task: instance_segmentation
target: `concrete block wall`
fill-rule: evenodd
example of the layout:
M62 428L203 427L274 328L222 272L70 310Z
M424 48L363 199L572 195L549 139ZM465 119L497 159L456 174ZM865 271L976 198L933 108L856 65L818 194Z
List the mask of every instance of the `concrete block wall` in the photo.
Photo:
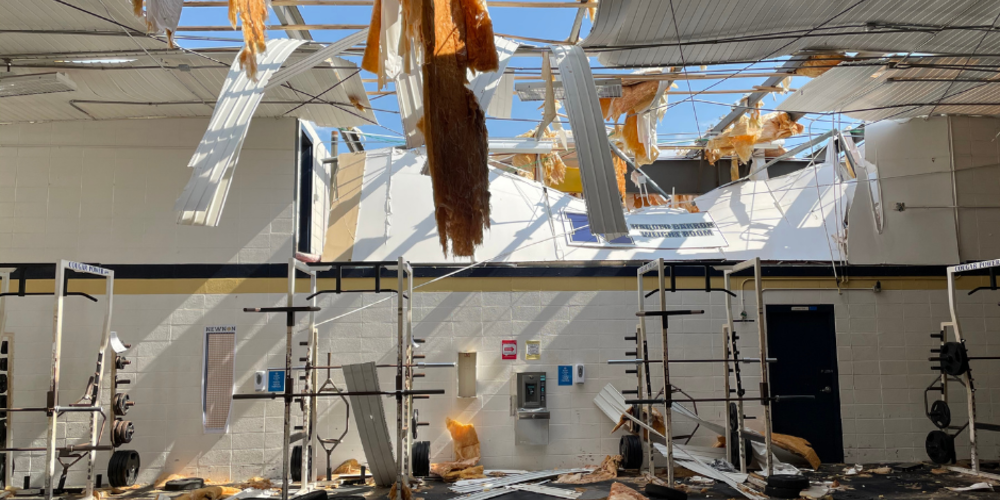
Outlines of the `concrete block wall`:
M251 124L219 227L178 226L173 206L191 174L188 164L207 127L208 119L133 120L0 125L0 262L51 262L59 259L126 264L139 263L243 263L286 262L291 253L293 175L295 162L294 119L255 119Z
M633 389L636 379L621 366L606 365L608 359L621 359L632 344L621 339L635 330L635 292L528 291L524 292L417 292L414 297L414 335L429 339L422 348L429 362L454 361L459 351L478 351L478 397L459 399L454 369L427 369L417 388L444 388L448 394L416 403L422 420L432 424L420 430L420 440L431 440L432 460L451 459L451 442L443 423L447 416L476 425L482 443L483 463L486 467L539 469L592 464L617 451L619 433L611 435L612 424L591 401L608 382L621 389ZM203 434L201 426L201 382L204 326L237 324L236 392L251 392L253 371L284 364L284 316L242 313L242 307L284 304L284 294L189 295L116 295L113 328L134 345L128 356L136 362L125 371L138 374L128 391L137 403L128 415L138 430L130 448L140 451L144 466L141 481L151 481L162 471L196 474L218 480L240 480L255 475L277 477L280 473L282 409L279 403L234 402L229 434ZM923 414L923 389L934 379L926 359L935 342L927 335L948 319L945 291L884 291L878 294L867 291L772 291L764 296L769 304L835 304L845 454L848 462L866 462L924 460L923 439L932 426ZM333 364L367 361L395 362L395 300L368 293L364 295L322 296L320 322L367 305L366 309L320 327L320 360L331 351ZM42 405L48 381L52 298L17 298L6 326L15 334L14 397L17 405ZM515 446L509 408L510 380L517 371L545 371L553 377L548 394L552 412L549 446ZM704 307L707 315L671 321L670 346L673 358L717 357L721 352L721 327L726 319L723 295L688 292L668 295L668 305ZM102 311L99 304L68 298L62 401L77 399L93 367ZM999 293L982 292L970 297L961 293L959 311L970 348L976 354L997 356L1000 346L990 333L1000 327ZM671 381L694 397L719 397L722 389L721 366L676 364ZM979 419L995 423L1000 412L1000 371L975 363ZM40 415L14 415L14 445L38 445L45 436L45 421ZM336 437L343 427L344 408L330 399L321 404L321 436ZM557 365L585 363L587 383L568 387L555 385ZM42 454L17 454L15 480L30 472L34 484L41 484ZM364 459L360 443L354 430L333 455L333 467L348 458ZM500 360L500 340L518 339L519 360ZM524 341L541 340L542 360L524 361ZM984 432L980 449L982 457L996 457L999 450L995 438ZM747 357L757 350L754 331L743 331L740 348ZM722 405L698 404L699 413L722 422ZM953 384L955 422L962 422L964 394ZM79 421L68 421L59 435L79 436L84 429ZM394 369L380 370L382 387L392 388ZM716 437L701 429L693 444L710 445ZM659 357L659 338L650 324L652 358ZM744 371L747 388L757 386L753 365ZM393 435L394 403L385 399L386 415ZM964 434L958 441L960 457L969 453ZM752 315L755 307L750 293L742 306ZM74 469L69 484L82 481L80 469ZM677 433L690 431L690 423L677 422ZM332 380L343 388L343 377L334 371ZM100 453L99 468L104 469L108 454ZM294 341L305 340L305 328L300 328ZM755 415L760 408L748 404L748 412ZM317 456L322 472L325 458ZM296 347L296 359L305 349Z

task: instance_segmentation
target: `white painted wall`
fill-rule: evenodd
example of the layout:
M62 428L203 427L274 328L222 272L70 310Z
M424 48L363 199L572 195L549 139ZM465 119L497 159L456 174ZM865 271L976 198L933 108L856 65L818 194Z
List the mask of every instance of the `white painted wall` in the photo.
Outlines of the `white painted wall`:
M634 330L634 292L418 292L415 296L415 335L427 338L427 361L455 361L457 351L478 351L478 398L458 399L454 369L428 370L418 388L445 388L448 394L417 403L422 418L432 426L420 429L420 440L431 440L433 460L451 458L451 443L443 424L446 416L476 424L481 441L486 467L539 469L595 463L617 450L619 434L609 434L613 424L593 405L592 398L608 382L622 389L634 388L634 375L624 375L625 367L605 365L607 359L620 359L631 346L621 338ZM241 313L242 307L284 304L283 294L235 294L231 295L116 295L114 328L135 346L130 354L139 377L129 392L137 404L127 416L135 422L136 436L131 446L141 453L144 466L142 481L150 481L164 469L224 480L241 480L253 475L278 476L282 417L279 403L234 402L230 434L205 436L201 429L200 385L202 333L205 325L238 324L237 391L251 392L253 370L283 366L284 316ZM844 292L777 291L765 295L769 304L835 304L844 440L848 462L924 460L923 441L932 426L923 414L922 391L934 379L927 358L934 341L929 337L948 316L944 291L887 291L877 294L867 291ZM52 298L18 298L7 326L17 337L13 380L17 405L42 405L47 384ZM321 328L321 359L329 350L334 364L367 361L392 362L395 358L395 305L390 300ZM548 390L552 416L548 447L515 446L508 402L510 378L519 371L547 371L554 379ZM720 329L726 315L722 295L688 292L669 295L669 304L705 307L706 316L672 321L671 351L680 358L717 357L721 352ZM67 324L73 325L65 347L63 400L77 398L93 365L101 308L79 299L67 299ZM962 324L973 353L1000 356L1000 345L990 333L1000 327L1000 292L982 292L972 296L960 295ZM696 397L719 397L722 386L720 366L678 364L673 369L673 383ZM974 363L981 421L1000 421L1000 372ZM15 446L37 444L45 432L41 415L16 414L14 420ZM501 361L500 339L517 338L522 358L525 340L542 340L541 361ZM372 294L322 298L320 319L329 318L381 298ZM555 384L556 365L586 363L588 376L585 384L562 388ZM42 454L18 454L15 479L30 470L35 485L41 480ZM323 404L322 435L339 434L344 409ZM346 458L364 458L354 430L334 455L334 466ZM980 456L996 457L999 450L994 436L984 433ZM743 353L755 352L755 335L741 325ZM700 412L721 421L721 404L699 404ZM955 422L963 419L963 393L954 391ZM745 383L749 390L756 386L754 366L746 366ZM709 445L715 438L702 429L695 443ZM387 390L393 383L393 370L384 370L381 382ZM959 439L959 456L968 455L967 446ZM388 419L394 423L393 405L387 400ZM753 314L752 294L747 295L746 309ZM677 432L690 431L690 425L677 423ZM658 352L658 337L653 335L650 347ZM81 426L71 423L74 436ZM101 466L108 454L100 453ZM304 329L295 340L305 339Z
M929 119L912 119L901 121L885 121L865 126L865 155L867 160L877 165L880 175L885 221L883 232L878 235L871 220L870 198L859 189L850 213L848 236L849 260L851 264L926 264L951 265L959 262L956 221L953 209L908 209L902 212L894 210L895 203L904 203L910 207L930 206L947 207L955 205L952 187L952 157L948 117L933 117Z
M293 173L294 169L294 119L255 119L250 127L219 227L197 227L176 225L173 204L190 176L188 163L207 126L207 119L134 120L0 125L0 262L51 262L63 258L92 262L119 263L245 263L286 262L291 255Z
M959 236L960 252L963 260L982 260L993 259L1000 255L1000 145L997 141L997 136L1000 132L1000 120L993 118L956 117L949 117L954 156L955 182L958 205Z

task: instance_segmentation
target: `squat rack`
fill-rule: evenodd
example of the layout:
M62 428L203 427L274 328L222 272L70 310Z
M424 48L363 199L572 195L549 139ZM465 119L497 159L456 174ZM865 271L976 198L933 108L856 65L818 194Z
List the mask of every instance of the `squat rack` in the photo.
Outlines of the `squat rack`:
M52 500L54 490L53 480L57 461L64 457L77 458L68 465L63 464L63 475L67 468L83 458L87 458L87 476L84 494L85 499L93 496L94 478L94 467L97 451L112 451L113 445L99 445L108 418L101 406L105 355L111 339L110 325L113 307L114 271L93 265L61 259L55 266L55 292L26 292L26 267L37 267L37 264L15 265L20 271L17 292L9 292L10 268L2 271L3 282L0 289L0 333L6 321L6 297L54 295L53 338L50 372L50 384L45 407L17 408L12 407L8 396L8 407L2 411L7 415L11 412L44 412L47 417L46 447L42 448L15 448L10 446L11 432L0 451L7 453L5 480L10 479L12 459L9 452L18 451L46 451L45 488L45 499ZM91 275L105 280L105 294L106 300L101 339L97 355L96 368L82 398L78 402L59 406L59 388L61 371L64 301L65 296L83 296L97 303L97 298L83 292L68 292L68 271ZM58 434L57 429L59 416L67 412L78 412L91 413L88 444L57 447ZM104 419L98 426L98 415Z
M284 312L287 317L286 339L285 392L281 396L285 403L282 466L282 500L288 500L290 470L289 449L292 441L291 424L291 403L299 397L302 403L304 440L299 494L311 491L315 482L312 445L317 421L317 398L323 396L335 396L343 398L349 396L386 395L394 396L397 401L397 482L405 485L412 472L410 452L413 438L412 425L427 425L416 421L414 417L413 398L444 394L444 390L413 390L413 378L424 375L413 372L413 367L454 367L456 363L414 363L413 345L424 340L412 339L412 315L413 267L401 257L397 261L306 263L291 257L288 269L288 287L286 307L245 308L243 312ZM315 314L321 308L315 305L318 295L330 293L379 293L383 292L397 293L399 299L397 303L397 363L393 365L377 365L381 367L395 367L397 372L395 391L356 392L342 391L333 386L333 390L324 390L330 381L318 386L318 370L342 369L333 365L320 366L318 362L318 332ZM309 312L309 340L301 344L308 346L307 355L299 360L306 362L305 366L292 366L292 338L296 322L295 313ZM374 271L375 289L344 289L344 269L370 269ZM294 306L296 289L295 281L297 270L306 273L310 280L309 306ZM319 273L335 271L335 289L317 290ZM396 270L398 285L396 290L382 287L382 270ZM292 370L303 370L304 391L298 394L293 391ZM278 394L234 394L233 400L278 398Z
M969 432L970 450L972 473L980 474L977 434L978 430L1000 432L1000 425L977 422L974 379L968 361L973 360L996 360L1000 357L972 357L968 355L957 312L955 278L957 274L985 269L989 271L990 287L978 287L967 293L971 295L984 289L997 291L996 268L1000 266L1000 259L991 260L947 267L948 302L951 321L941 323L939 333L930 336L941 340L941 348L931 351L938 354L928 359L939 362L940 366L935 368L940 370L939 387L930 386L925 392L925 406L927 391L934 390L940 391L940 399L943 403L943 410L947 415L946 421L939 422L928 412L939 428L947 428L950 424L950 411L947 406L948 396L948 389L947 385L949 376L962 377L960 381L966 390L968 419L966 426ZM946 342L947 328L951 327L955 342ZM932 431L927 439L928 450L932 445L932 436L943 431ZM953 435L946 440L952 443L950 453L954 456Z
M724 398L709 398L689 399L693 402L726 402L726 429L731 428L730 417L728 410L730 402L738 403L737 413L741 468L745 473L746 467L742 433L743 401L759 401L764 407L765 468L769 477L773 472L770 401L780 398L769 394L768 364L777 361L767 357L767 339L762 292L760 259L756 258L723 268L725 288L720 289L711 287L710 266L705 265L705 292L722 291L726 293L727 323L724 327L723 359L669 360L667 325L669 316L704 314L702 310L666 310L665 292L692 290L676 288L676 266L684 264L666 264L662 258L644 265L637 270L637 286L639 309L636 314L640 319L637 335L637 360L609 360L608 364L635 364L639 386L637 399L625 400L625 404L646 405L645 422L647 429L651 428L652 404L664 404L664 414L668 484L673 484L672 424L671 411L673 389L669 380L669 364L682 362L693 363L721 362L724 368L725 394ZM731 309L733 293L730 289L731 275L753 268L757 301L757 316L759 343L759 358L738 358L735 351L729 348L731 341L735 346L734 323ZM760 396L747 398L742 393L732 398L729 384L730 364L759 362L761 369ZM663 356L661 360L648 360L646 317L657 316L661 318ZM649 371L649 364L662 363L664 381L663 400L658 396L642 400L642 392L651 393ZM647 294L644 290L643 276L656 271L658 287ZM646 433L646 459L650 474L654 476L652 452L652 433ZM659 292L659 309L646 311L644 299ZM670 288L666 288L666 272L669 268ZM785 399L809 396L779 396ZM731 444L732 439L727 439L727 452Z

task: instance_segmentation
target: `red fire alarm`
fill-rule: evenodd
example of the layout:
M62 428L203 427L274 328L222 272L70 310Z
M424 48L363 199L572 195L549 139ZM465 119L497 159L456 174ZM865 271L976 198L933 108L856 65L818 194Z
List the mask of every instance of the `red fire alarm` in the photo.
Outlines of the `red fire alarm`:
M502 345L501 352L503 360L517 360L517 340L502 340Z

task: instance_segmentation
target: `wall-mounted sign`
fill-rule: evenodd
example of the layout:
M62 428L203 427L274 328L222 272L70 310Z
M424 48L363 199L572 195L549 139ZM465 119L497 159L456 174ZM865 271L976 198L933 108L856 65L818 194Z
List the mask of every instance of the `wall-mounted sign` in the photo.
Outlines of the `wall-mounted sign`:
M502 340L501 353L503 360L517 360L517 340Z
M536 360L540 359L540 341L534 340L530 340L525 342L526 346L525 359L528 360Z
M558 368L558 386L568 386L573 385L573 375L574 367L570 365L559 365Z
M675 210L651 208L627 215L626 220L629 227L629 235L620 237L610 241L591 233L586 213L563 211L563 221L567 232L568 244L574 246L638 248L660 249L717 248L726 247L728 243L709 213L679 213Z
M269 369L267 372L267 392L285 392L285 370L279 369Z

